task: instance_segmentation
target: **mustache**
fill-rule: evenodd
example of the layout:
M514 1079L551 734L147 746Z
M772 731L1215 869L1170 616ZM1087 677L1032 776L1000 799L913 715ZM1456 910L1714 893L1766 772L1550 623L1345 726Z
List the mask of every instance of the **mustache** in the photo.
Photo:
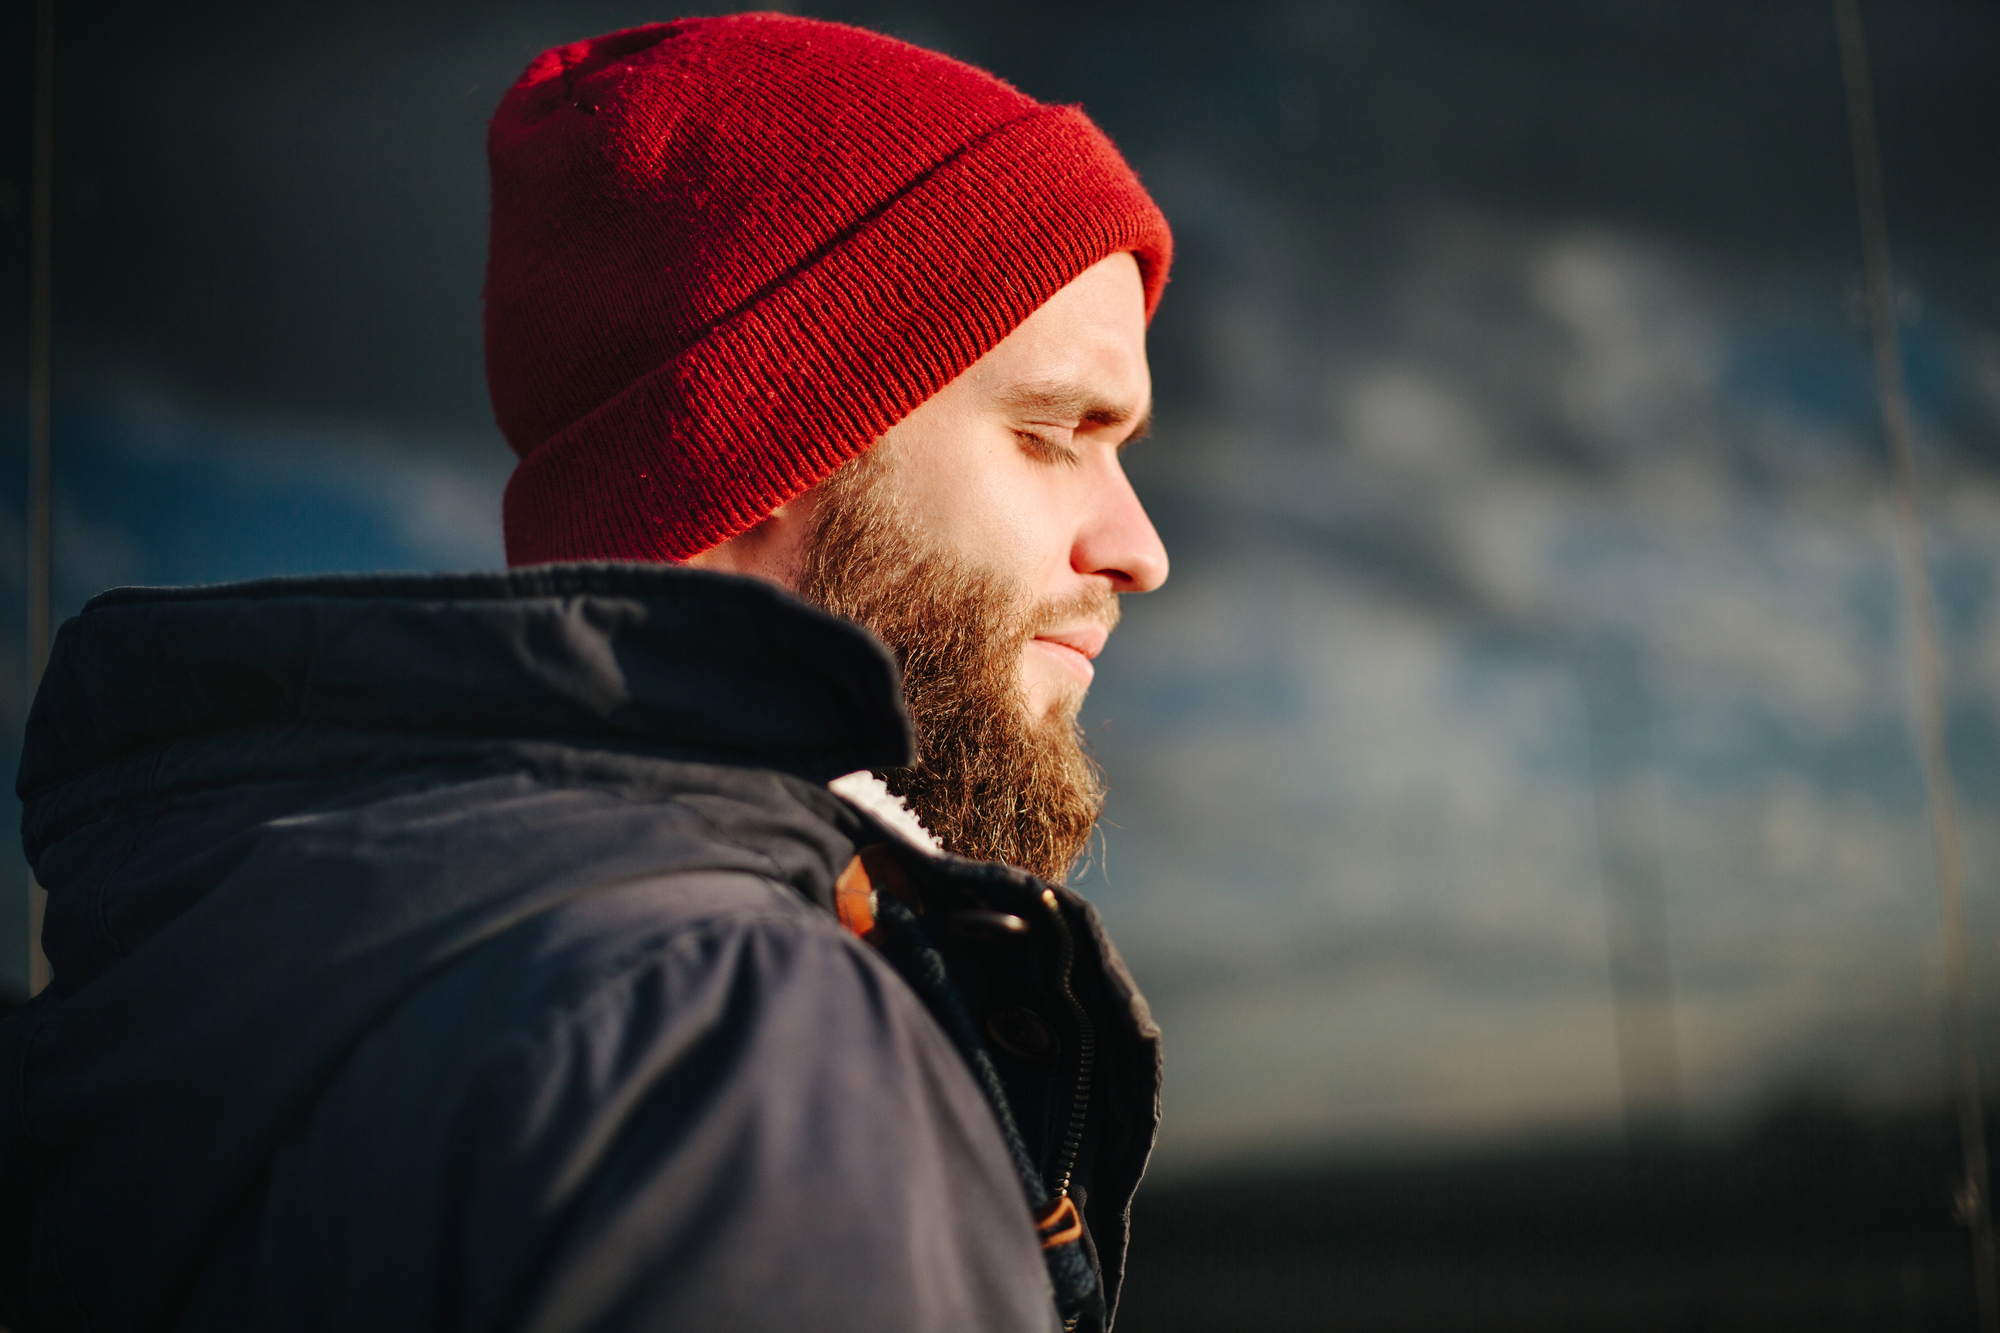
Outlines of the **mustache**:
M1122 616L1121 596L1107 588L1087 588L1066 596L1034 602L1020 618L1019 637L1023 643L1046 630L1085 621L1097 623L1108 632L1116 630Z

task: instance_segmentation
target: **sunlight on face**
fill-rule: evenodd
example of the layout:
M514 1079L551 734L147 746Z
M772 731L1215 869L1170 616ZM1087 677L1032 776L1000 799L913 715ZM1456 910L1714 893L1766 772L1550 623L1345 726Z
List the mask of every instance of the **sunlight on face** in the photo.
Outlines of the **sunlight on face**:
M1032 713L1042 716L1088 687L1115 612L1111 594L1151 591L1168 576L1167 553L1123 472L1119 451L1144 430L1150 407L1143 290L1137 262L1127 253L1098 262L1050 299L977 363L882 436L876 445L901 508L922 531L912 534L929 547L952 552L1018 586L1035 603L1088 607L1040 627L1022 652L1021 685Z

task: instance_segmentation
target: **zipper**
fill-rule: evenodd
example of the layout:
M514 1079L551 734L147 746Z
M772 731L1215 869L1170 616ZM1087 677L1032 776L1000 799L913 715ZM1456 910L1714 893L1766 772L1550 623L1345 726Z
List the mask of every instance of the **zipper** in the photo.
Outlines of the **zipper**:
M1060 990L1078 1026L1078 1064L1074 1097L1058 1163L1059 1176L1053 1188L1056 1195L1067 1197L1084 1130L1092 1087L1095 1051L1094 1029L1086 1012L1074 992L1071 982L1075 953L1074 940L1053 890L1044 888L1041 898L1053 917L1061 947Z

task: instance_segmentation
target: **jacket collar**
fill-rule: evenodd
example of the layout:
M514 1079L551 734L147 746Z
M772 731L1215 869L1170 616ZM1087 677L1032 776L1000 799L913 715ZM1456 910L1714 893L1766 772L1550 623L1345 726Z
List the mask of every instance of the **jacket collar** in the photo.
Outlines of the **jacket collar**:
M199 735L281 724L484 738L558 738L660 748L678 757L787 771L819 782L850 771L910 764L915 750L894 659L872 635L757 580L668 565L546 565L492 574L351 576L277 579L194 588L118 589L97 597L62 628L28 719L17 789L24 801L115 761Z

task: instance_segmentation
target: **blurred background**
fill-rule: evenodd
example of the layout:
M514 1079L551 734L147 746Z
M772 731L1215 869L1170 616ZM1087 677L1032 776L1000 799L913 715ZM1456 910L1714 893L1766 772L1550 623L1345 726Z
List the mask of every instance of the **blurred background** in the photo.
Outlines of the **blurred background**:
M1167 589L1130 602L1084 716L1113 783L1105 840L1078 886L1100 903L1167 1033L1166 1129L1138 1211L1124 1329L1971 1328L1970 1262L1950 1204L1956 1177L1935 879L1916 744L1835 29L1827 3L1610 0L854 4L803 5L980 62L1042 99L1082 103L1123 147L1174 222L1180 255L1152 335L1159 425L1127 462L1175 557ZM178 6L62 0L57 17L55 568L58 618L104 587L338 570L497 566L499 494L513 459L492 425L479 363L487 114L530 57L545 46L679 12L603 0ZM2000 1102L1995 976L2000 819L2000 6L1985 0L1869 0L1868 26L1946 676L1988 1105ZM0 201L0 709L10 771L28 695L23 646L30 4L6 0ZM0 989L25 989L25 909L0 911Z

